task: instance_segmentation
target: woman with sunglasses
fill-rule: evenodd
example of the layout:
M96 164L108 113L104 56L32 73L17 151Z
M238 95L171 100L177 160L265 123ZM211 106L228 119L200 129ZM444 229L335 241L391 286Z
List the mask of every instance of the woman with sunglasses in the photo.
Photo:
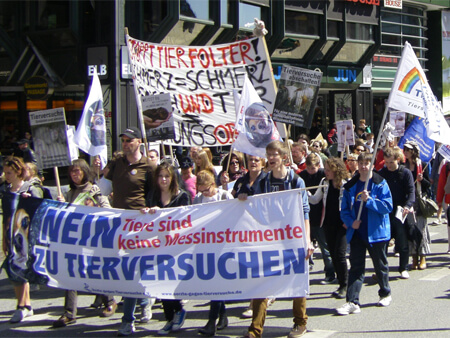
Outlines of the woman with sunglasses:
M216 185L214 176L208 171L200 171L197 176L197 195L194 199L193 204L197 204L213 202L223 200L228 200L233 199L233 195L226 190L218 189ZM199 333L206 336L214 336L217 330L224 330L228 325L228 319L226 314L225 301L210 301L210 309L207 324L202 328L198 330ZM217 318L219 318L217 325L216 324Z
M25 197L26 196L41 198L43 197L43 190L33 185L29 182L25 181L26 172L27 170L25 165L21 158L15 157L8 157L4 163L4 173L6 181L6 192L20 194ZM25 318L34 315L31 305L30 292L30 288L28 280L18 274L12 272L13 268L12 260L7 258L3 266L7 272L9 278L14 286L14 290L17 300L17 308L10 320L11 324L20 322ZM9 227L10 222L4 220L3 225L3 251L6 257L13 254L15 246L19 244L15 242L16 236L8 235L11 229ZM5 218L11 214L10 210L3 210ZM2 202L3 208L6 208L7 204ZM27 234L29 229L23 229Z
M230 183L232 183L231 187L233 187L236 180L244 175L245 173L243 162L243 158L241 153L235 152L231 152L231 159L229 162L229 166L227 171L228 164L229 154L223 158L222 163L222 171L219 173L217 183L216 181L217 186L222 186L227 191L230 187Z
M141 213L146 213L155 214L160 208L169 208L190 205L190 197L188 193L179 188L177 173L175 168L165 161L156 168L154 179L155 179L154 185L155 189L147 197L146 203L149 207L141 209ZM184 323L186 313L180 300L176 299L163 299L162 301L166 323L163 328L158 331L158 335L166 335L172 332L178 331Z

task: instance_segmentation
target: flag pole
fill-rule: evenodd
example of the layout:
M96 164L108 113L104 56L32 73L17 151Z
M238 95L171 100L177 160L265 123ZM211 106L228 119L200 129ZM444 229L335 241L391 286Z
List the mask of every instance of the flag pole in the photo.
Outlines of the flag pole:
M381 139L381 135L383 132L384 127L387 115L387 113L389 109L388 105L386 105L383 116L378 133L376 142L373 149L378 149L379 144ZM376 151L374 150L374 156L372 156L371 164L370 165L369 170L372 171L374 166L374 164L376 157ZM358 212L357 220L360 220L362 209L364 203L360 203L360 206ZM367 190L369 182L370 179L367 179L364 186L364 190ZM352 225L347 225L350 226Z
M61 186L60 183L58 167L55 166L53 169L54 169L55 181L56 181L57 189L57 196L62 196Z
M137 86L134 84L133 86L135 94L136 101L138 113L138 118L140 126L139 127L141 131L143 138L144 142L145 154L148 157L149 152L147 140L145 127L143 115L141 98L140 97ZM130 47L128 41L128 28L124 26L125 37L125 41L129 51ZM135 68L133 64L132 58L130 56L130 63L132 67L133 81L136 77L135 70Z

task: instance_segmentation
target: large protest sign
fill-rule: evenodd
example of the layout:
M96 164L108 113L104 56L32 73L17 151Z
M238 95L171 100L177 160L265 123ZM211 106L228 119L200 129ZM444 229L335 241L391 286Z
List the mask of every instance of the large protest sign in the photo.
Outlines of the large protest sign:
M295 67L283 65L280 78L278 91L273 112L273 120L277 122L281 122L299 127L311 128L311 126L322 76L321 72Z
M143 113L144 124L148 141L156 141L170 139L174 139L174 125L170 94L166 93L164 94L159 94L141 97Z
M245 73L249 76L250 80L260 96L268 111L272 112L276 94L269 57L265 51L263 40L259 38L248 39L227 44L210 46L179 46L163 45L137 40L127 35L126 39L129 52L135 90L139 97L148 96L161 93L170 93L171 97L175 124L175 137L172 144L186 146L217 146L233 143L235 116L235 107L233 97L233 89L243 88Z
M33 136L35 152L37 156L39 167L43 169L55 167L67 166L71 164L70 160L69 147L66 132L66 122L64 108L56 108L47 110L31 112L29 114L30 124Z
M336 121L336 125L338 140L338 151L344 151L346 146L350 146L355 145L355 139L353 125L353 120L343 120L339 121Z
M216 300L305 296L308 292L308 265L305 259L305 247L306 243L300 191L296 190L259 195L250 198L245 202L234 200L159 210L156 215L143 214L135 210L107 209L87 207L83 205L72 205L51 200L17 198L15 213L8 214L14 233L19 232L30 239L29 252L21 254L22 267L28 271L24 274L34 281L30 273L31 265L40 276L47 276L49 286L66 289L134 297L154 297L168 299L212 299ZM27 222L16 220L18 215L26 216Z

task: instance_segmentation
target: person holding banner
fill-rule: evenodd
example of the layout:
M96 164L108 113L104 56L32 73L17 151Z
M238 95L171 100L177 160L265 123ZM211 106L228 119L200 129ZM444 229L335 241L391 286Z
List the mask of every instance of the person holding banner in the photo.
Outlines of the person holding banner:
M340 217L341 203L344 190L343 186L347 181L349 174L343 161L339 158L331 158L325 161L325 176L321 181L319 185L325 185L325 187L317 189L313 195L309 196L309 202L312 204L317 204L323 200L323 209L320 226L323 228L326 240L339 283L338 289L332 293L332 296L338 299L343 299L346 295L347 288L348 270L346 258L346 251L347 247L346 236L346 230Z
M389 282L389 269L386 252L386 248L391 236L389 216L393 209L392 196L387 183L381 176L371 170L372 153L361 153L358 158L359 173L354 176L349 182L344 185L344 192L342 200L340 215L344 225L347 229L346 233L347 241L350 245L350 267L346 300L348 301L336 310L339 315L347 315L361 312L359 296L363 284L366 264L366 250L370 254L380 288L378 292L379 298L378 306L389 306L392 300ZM367 190L364 188L368 180ZM358 213L361 207L362 213Z
M142 135L139 129L135 127L129 127L120 134L123 153L119 155L111 161L108 172L104 177L112 181L113 193L113 207L115 208L139 210L146 207L146 197L148 193L152 188L153 169L148 158L142 155L140 151L140 146L142 142ZM124 300L122 323L117 335L124 336L131 335L135 330L134 324L135 320L134 316L136 305L138 299L125 297ZM141 322L148 322L152 316L151 308L156 299L142 298L140 300L141 312Z
M160 208L169 208L190 205L190 198L187 192L179 189L177 172L175 168L166 162L161 164L156 168L154 185L155 189L148 194L146 201L148 207L141 209L141 213L146 213L155 214ZM180 300L176 299L163 299L162 301L166 323L163 328L158 331L158 335L166 335L172 332L178 331L182 326L186 317L186 313Z
M226 190L218 189L215 183L215 179L212 173L206 170L205 170L198 173L197 178L197 188L198 194L194 199L193 204L197 204L213 202L223 200L228 200L233 199L233 195ZM217 330L224 330L228 325L228 319L226 313L225 302L223 301L212 300L210 303L209 319L206 325L198 330L199 333L206 336L214 336ZM216 327L216 322L219 317L219 320Z
M415 213L408 213L408 222L416 229L420 232L410 240L410 250L413 258L412 269L416 270L418 269L422 270L426 269L426 260L425 255L431 253L430 246L431 242L427 220L427 218L422 215L418 201L419 193L423 195L428 195L428 192L431 186L429 179L428 171L422 169L425 167L425 163L420 160L420 150L418 144L413 141L409 141L404 144L404 152L406 160L405 165L412 173L414 181L416 184L415 200L414 207Z
M3 223L3 251L6 257L2 267L6 270L8 277L12 283L14 288L14 292L17 299L17 308L10 319L10 323L16 323L21 322L24 318L32 316L34 313L31 304L29 282L21 272L26 270L26 266L22 264L16 264L21 255L21 247L29 248L24 244L28 242L28 230L21 227L17 230L11 228L12 225L6 218ZM6 181L6 192L39 198L43 198L43 190L24 180L26 173L26 167L22 159L17 157L8 157L4 162L4 173ZM2 203L4 209L6 204ZM6 211L3 216L6 217Z
M285 164L288 162L288 157L289 151L286 145L280 141L273 141L266 146L266 154L270 171L264 179L260 181L257 193L265 193L281 191L300 188L305 188L305 182L296 174L293 169L288 169ZM262 299L253 299L252 305L253 307L253 313L252 322L245 336L250 338L262 336L267 309L268 299L263 297ZM289 338L300 337L306 333L306 326L308 317L306 313L306 297L298 297L293 299L293 304L294 324L288 336ZM307 252L305 252L305 258L307 261L314 251L314 248L310 240L309 215L310 210L306 190L302 190L301 194L305 226L305 236ZM245 200L246 196L240 195L238 200Z
M98 206L104 208L111 208L110 204L107 198L102 195L99 187L92 183L92 172L86 161L82 159L78 159L73 161L71 166L68 167L70 189L67 194L67 198L61 195L57 197L57 201L78 204L83 204L89 206ZM66 290L65 295L64 314L52 324L54 328L64 327L68 325L76 323L77 307L77 290ZM113 296L97 295L95 303L105 306L101 314L102 317L110 317L115 313L117 306Z

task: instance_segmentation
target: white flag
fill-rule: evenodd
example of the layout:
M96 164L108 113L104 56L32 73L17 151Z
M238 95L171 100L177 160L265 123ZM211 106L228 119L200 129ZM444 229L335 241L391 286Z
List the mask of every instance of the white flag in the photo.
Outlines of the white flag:
M103 104L103 98L101 86L97 73L95 70L92 82L90 92L87 100L80 120L74 136L74 141L78 148L92 156L100 156L102 167L103 169L107 162L106 128Z
M427 136L434 141L446 144L450 144L450 128L445 120L441 106L437 101L429 85L425 74L413 49L409 43L405 42L400 62L388 100L387 106L393 109L403 111L424 118L427 131Z
M239 133L232 147L241 152L251 155L266 158L265 149L268 144L275 140L281 140L279 133L270 115L256 91L246 75L244 86L242 92L238 110L236 112L237 116L235 128Z

